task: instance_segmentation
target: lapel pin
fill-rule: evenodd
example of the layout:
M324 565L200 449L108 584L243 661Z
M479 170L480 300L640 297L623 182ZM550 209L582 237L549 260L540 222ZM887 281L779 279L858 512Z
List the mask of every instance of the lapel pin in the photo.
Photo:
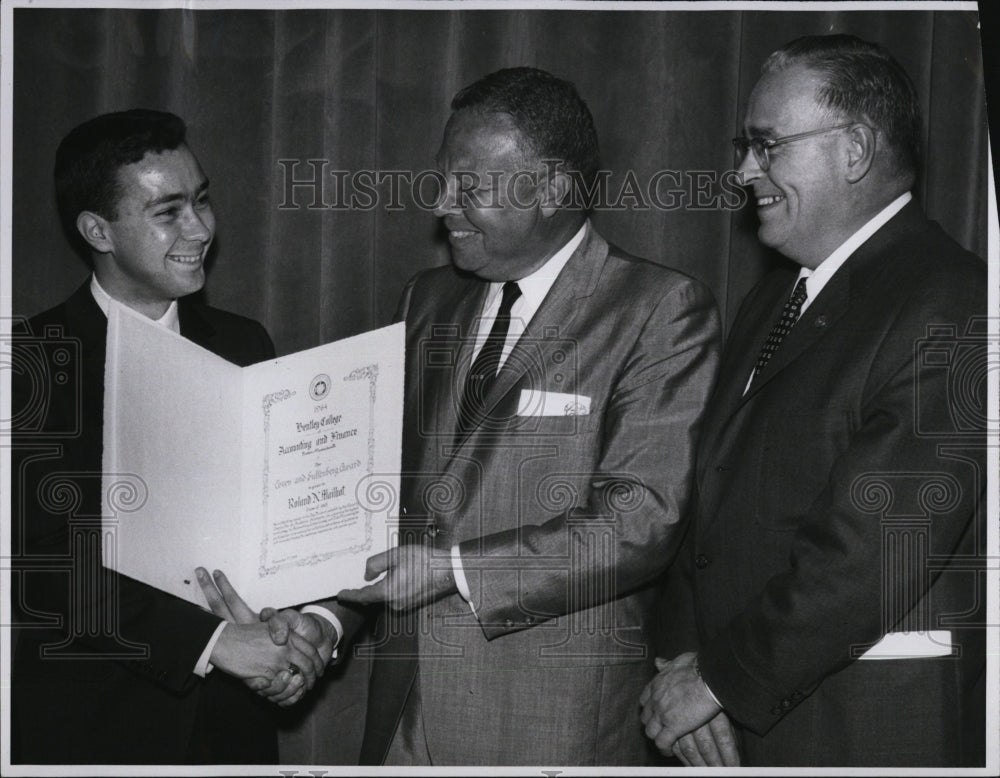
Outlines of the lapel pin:
M814 324L815 327L820 328L827 326L828 321L826 315L821 314L815 319Z

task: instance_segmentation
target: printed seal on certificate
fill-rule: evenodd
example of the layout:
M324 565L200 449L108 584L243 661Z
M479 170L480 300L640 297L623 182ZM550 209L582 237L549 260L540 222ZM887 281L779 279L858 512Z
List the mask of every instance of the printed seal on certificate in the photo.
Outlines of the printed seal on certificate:
M398 324L241 369L126 308L115 305L110 312L105 380L104 528L108 566L184 599L207 607L193 573L196 566L224 570L251 607L284 607L327 597L342 589L363 585L366 558L396 543L403 394L404 325ZM125 475L145 499L125 502L115 497Z

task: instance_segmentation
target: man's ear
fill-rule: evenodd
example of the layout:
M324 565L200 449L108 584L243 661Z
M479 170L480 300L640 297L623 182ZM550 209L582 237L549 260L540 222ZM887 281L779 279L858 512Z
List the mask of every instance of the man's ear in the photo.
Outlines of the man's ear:
M550 217L570 201L573 188L572 178L561 167L549 167L546 180L542 189L541 213L546 217Z
M90 211L82 211L78 216L76 222L77 229L83 238L93 250L99 253L111 253L114 247L107 220L97 214Z
M876 154L876 135L870 127L862 124L857 124L848 129L847 135L848 146L847 151L847 171L846 175L848 183L856 183L865 177L871 168Z

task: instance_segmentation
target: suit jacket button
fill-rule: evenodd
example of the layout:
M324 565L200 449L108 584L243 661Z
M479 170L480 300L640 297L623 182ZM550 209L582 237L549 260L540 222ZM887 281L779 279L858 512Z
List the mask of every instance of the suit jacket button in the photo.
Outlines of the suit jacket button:
M778 716L782 715L783 711L781 707L777 706L775 706L769 711L774 715Z
M506 621L505 619L505 626L508 628L512 628L514 627L514 623L511 619L507 619Z
M727 472L730 468L726 466L720 465L715 468L716 472L721 473Z
M709 558L703 554L699 554L695 560L695 564L698 569L705 569L709 564Z
M827 316L821 314L815 319L814 324L815 327L820 328L827 326L828 322Z

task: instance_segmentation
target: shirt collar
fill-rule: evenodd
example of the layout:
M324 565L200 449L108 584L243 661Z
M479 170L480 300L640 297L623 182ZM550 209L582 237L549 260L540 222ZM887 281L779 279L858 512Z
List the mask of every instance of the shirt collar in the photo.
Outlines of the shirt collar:
M180 328L177 299L170 302L171 303L163 315L154 321L156 323L166 327L175 333L180 334ZM99 283L95 274L91 276L90 290L93 297L105 316L108 315L110 304L113 298L107 293Z
M587 232L589 221L588 219L567 243L563 246L539 268L524 278L516 279L521 292L524 309L533 312L538 309L556 279L570 258L582 242ZM486 304L487 310L501 293L504 282L491 282Z
M801 267L798 278L805 278L808 297L802 308L803 312L838 270L854 252L912 200L912 193L906 192L895 199L852 235L814 269Z

